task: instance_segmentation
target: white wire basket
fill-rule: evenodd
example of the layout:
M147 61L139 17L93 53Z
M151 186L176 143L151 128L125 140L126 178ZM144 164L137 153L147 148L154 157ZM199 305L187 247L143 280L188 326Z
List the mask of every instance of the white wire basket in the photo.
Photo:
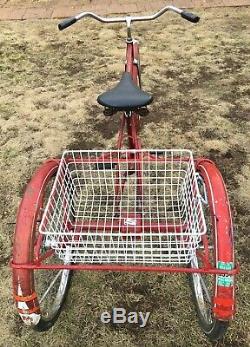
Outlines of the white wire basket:
M144 265L175 264L185 264L189 263L198 247L202 234L207 233L195 171L192 153L187 150L146 150L114 150L110 151L96 150L67 151L63 154L51 193L40 224L39 231L46 235L46 245L54 249L59 258L75 263L111 263Z

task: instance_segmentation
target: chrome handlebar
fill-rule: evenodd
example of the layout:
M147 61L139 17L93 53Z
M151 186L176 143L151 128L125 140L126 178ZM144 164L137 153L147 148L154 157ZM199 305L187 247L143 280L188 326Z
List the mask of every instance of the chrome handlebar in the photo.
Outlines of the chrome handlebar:
M124 22L127 24L128 32L130 32L130 26L132 22L141 21L148 21L153 20L159 17L169 10L181 15L184 19L188 20L194 23L198 22L200 18L197 16L191 13L185 11L173 6L165 6L164 8L152 15L144 16L136 16L114 17L102 17L94 13L90 12L83 12L75 16L68 18L61 22L58 26L59 30L63 30L75 23L79 20L86 17L90 17L95 19L100 22L105 23L117 23Z
M175 12L181 14L182 10L173 6L166 6L156 13L150 16L136 16L116 17L112 17L106 18L108 17L102 17L90 12L84 12L76 16L77 20L81 19L85 17L92 17L97 20L104 23L110 23L127 22L128 17L131 23L137 21L146 21L153 20L159 17L165 13L166 11L170 10Z

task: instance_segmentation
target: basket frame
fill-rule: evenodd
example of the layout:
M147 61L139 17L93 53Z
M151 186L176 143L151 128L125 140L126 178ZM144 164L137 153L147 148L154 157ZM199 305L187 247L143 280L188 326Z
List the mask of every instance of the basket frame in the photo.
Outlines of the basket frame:
M13 258L10 263L11 267L16 270L56 270L67 269L72 270L93 271L136 272L147 272L170 273L203 273L216 275L233 276L239 273L239 266L237 263L234 269L222 269L212 265L209 258L209 250L207 236L206 234L202 235L202 241L205 249L196 253L201 262L200 268L193 268L178 266L145 266L133 265L101 264L47 264L44 262L54 254L54 250L50 249L43 253L42 252L43 234L40 233L36 243L34 246L34 255L32 260L28 262L15 262ZM46 167L52 162L48 160L38 169L36 174L32 178L35 183L40 177L40 172L46 171ZM203 158L196 158L194 160L196 171L198 166L205 162L213 163L211 161ZM59 167L60 161L59 159L53 159L54 165L56 166L53 170ZM222 248L222 254L226 254ZM31 180L30 184L34 183Z
M202 209L200 196L196 178L192 152L185 150L145 150L83 151L64 151L54 184L38 231L46 236L46 244L50 244L62 260L71 253L72 262L95 263L134 263L154 265L167 263L174 264L188 263L195 254L202 235L206 234L206 226ZM133 166L132 175L127 171ZM110 207L106 200L113 200ZM98 165L102 165L102 170L96 169ZM105 165L109 165L108 170L103 169ZM115 163L116 169L112 169ZM80 195L83 195L84 203ZM130 203L134 204L131 209Z

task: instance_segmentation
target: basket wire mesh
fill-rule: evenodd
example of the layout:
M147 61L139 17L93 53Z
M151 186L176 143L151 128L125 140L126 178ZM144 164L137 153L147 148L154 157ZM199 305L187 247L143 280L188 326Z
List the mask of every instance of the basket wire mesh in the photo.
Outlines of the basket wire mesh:
M185 150L114 150L110 151L86 150L64 152L60 164L40 226L39 231L45 235L47 246L53 248L59 257L64 260L70 256L71 263L109 263L154 265L165 264L185 264L189 263L198 247L201 237L206 231L206 227L196 177L192 152Z

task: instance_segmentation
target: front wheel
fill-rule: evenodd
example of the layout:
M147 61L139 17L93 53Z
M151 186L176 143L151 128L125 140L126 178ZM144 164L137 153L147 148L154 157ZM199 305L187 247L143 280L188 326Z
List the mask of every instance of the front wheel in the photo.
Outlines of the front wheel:
M44 331L53 326L60 313L67 295L71 280L72 271L51 269L49 270L17 268L13 267L13 290L18 312L24 323L31 326L38 331ZM27 186L19 208L17 219L13 249L13 264L34 264L36 253L36 249L39 244L40 256L49 251L52 254L44 261L46 265L53 264L63 264L53 252L48 241L38 230L41 219L48 200L59 164L59 160L48 160L38 169Z
M212 266L218 269L225 270L232 270L234 266L233 231L230 208L225 186L221 174L213 162L205 159L200 159L196 164L199 188L207 230L206 234L201 239L200 246L190 264L191 268L198 269L203 267L203 261L204 249L208 250L209 261ZM192 273L190 276L190 282L194 301L200 325L203 331L212 342L221 339L225 333L232 318L235 310L234 283L234 276L224 275L213 275L201 273Z

